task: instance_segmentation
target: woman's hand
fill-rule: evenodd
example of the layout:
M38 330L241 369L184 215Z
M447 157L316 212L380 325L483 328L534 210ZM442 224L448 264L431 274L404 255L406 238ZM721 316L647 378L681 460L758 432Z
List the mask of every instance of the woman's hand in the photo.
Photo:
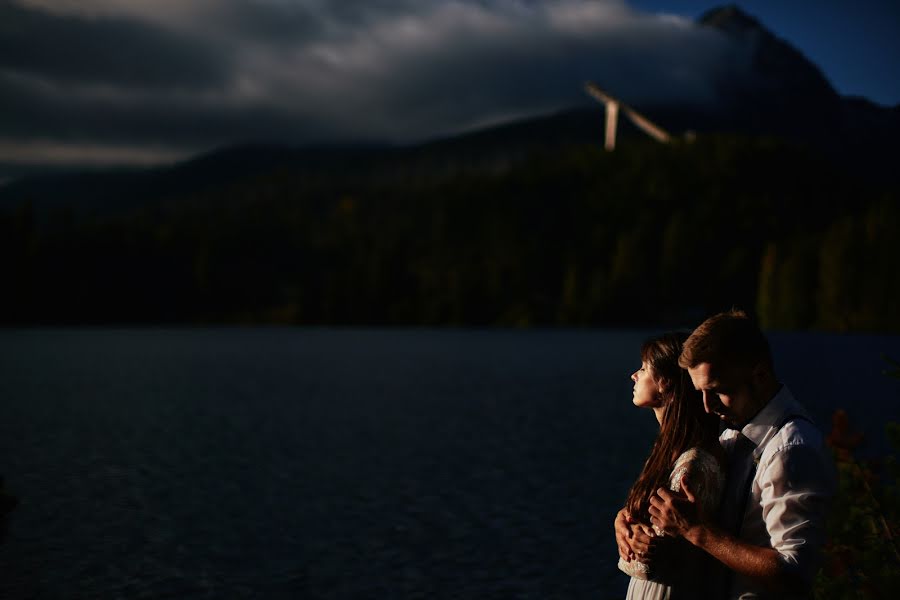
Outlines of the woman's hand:
M617 514L614 524L617 544L620 556L626 563L637 558L642 562L647 563L652 556L653 544L656 537L650 526L635 521L624 507Z
M632 536L632 530L630 526L632 522L630 514L624 507L617 514L614 523L615 535L620 557L624 561L628 562L632 559L634 554L630 544Z

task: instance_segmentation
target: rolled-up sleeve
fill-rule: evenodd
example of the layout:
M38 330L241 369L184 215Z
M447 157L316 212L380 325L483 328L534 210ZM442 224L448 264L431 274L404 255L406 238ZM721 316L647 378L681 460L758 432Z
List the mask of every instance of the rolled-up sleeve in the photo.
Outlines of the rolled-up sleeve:
M825 520L830 500L834 493L835 480L833 467L820 445L812 445L804 443L787 443L773 454L758 479L761 485L761 505L763 518L773 547L780 555L786 569L795 572L808 582L812 581L820 565L822 547L825 540Z

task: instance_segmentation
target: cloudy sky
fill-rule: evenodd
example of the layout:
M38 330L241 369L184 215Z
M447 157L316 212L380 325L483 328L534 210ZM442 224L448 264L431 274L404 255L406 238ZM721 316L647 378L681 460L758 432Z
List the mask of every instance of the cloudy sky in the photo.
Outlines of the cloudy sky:
M281 141L298 144L325 141L416 141L587 102L580 83L593 79L633 103L675 100L695 104L712 103L711 76L735 68L733 43L718 32L694 25L694 19L716 3L687 1L615 0L0 0L0 181L47 167L166 163L224 145L249 141ZM800 2L744 1L742 7L818 63L840 93L862 95L888 106L900 102L898 11L894 0Z

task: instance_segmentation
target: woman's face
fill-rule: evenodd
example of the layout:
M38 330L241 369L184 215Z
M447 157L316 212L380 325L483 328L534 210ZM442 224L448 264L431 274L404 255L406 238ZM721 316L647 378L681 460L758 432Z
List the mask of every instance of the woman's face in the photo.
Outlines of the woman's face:
M634 383L633 394L633 405L643 408L660 408L663 404L663 400L661 391L654 377L652 369L648 363L643 362L640 368L631 375L631 378Z

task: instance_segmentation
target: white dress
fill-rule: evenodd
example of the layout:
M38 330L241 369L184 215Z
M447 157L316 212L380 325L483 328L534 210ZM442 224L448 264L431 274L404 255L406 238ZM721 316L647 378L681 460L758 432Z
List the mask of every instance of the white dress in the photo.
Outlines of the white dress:
M683 539L661 538L657 543L670 545L658 559L650 570L644 563L633 560L629 562L619 559L619 569L631 576L626 600L670 600L681 597L693 598L704 596L703 586L709 583L708 573L700 570L706 568L708 561L702 552ZM669 488L675 492L680 492L682 478L687 475L702 511L707 514L714 514L718 506L724 483L724 475L718 461L707 451L695 447L686 451L677 458L669 480Z

